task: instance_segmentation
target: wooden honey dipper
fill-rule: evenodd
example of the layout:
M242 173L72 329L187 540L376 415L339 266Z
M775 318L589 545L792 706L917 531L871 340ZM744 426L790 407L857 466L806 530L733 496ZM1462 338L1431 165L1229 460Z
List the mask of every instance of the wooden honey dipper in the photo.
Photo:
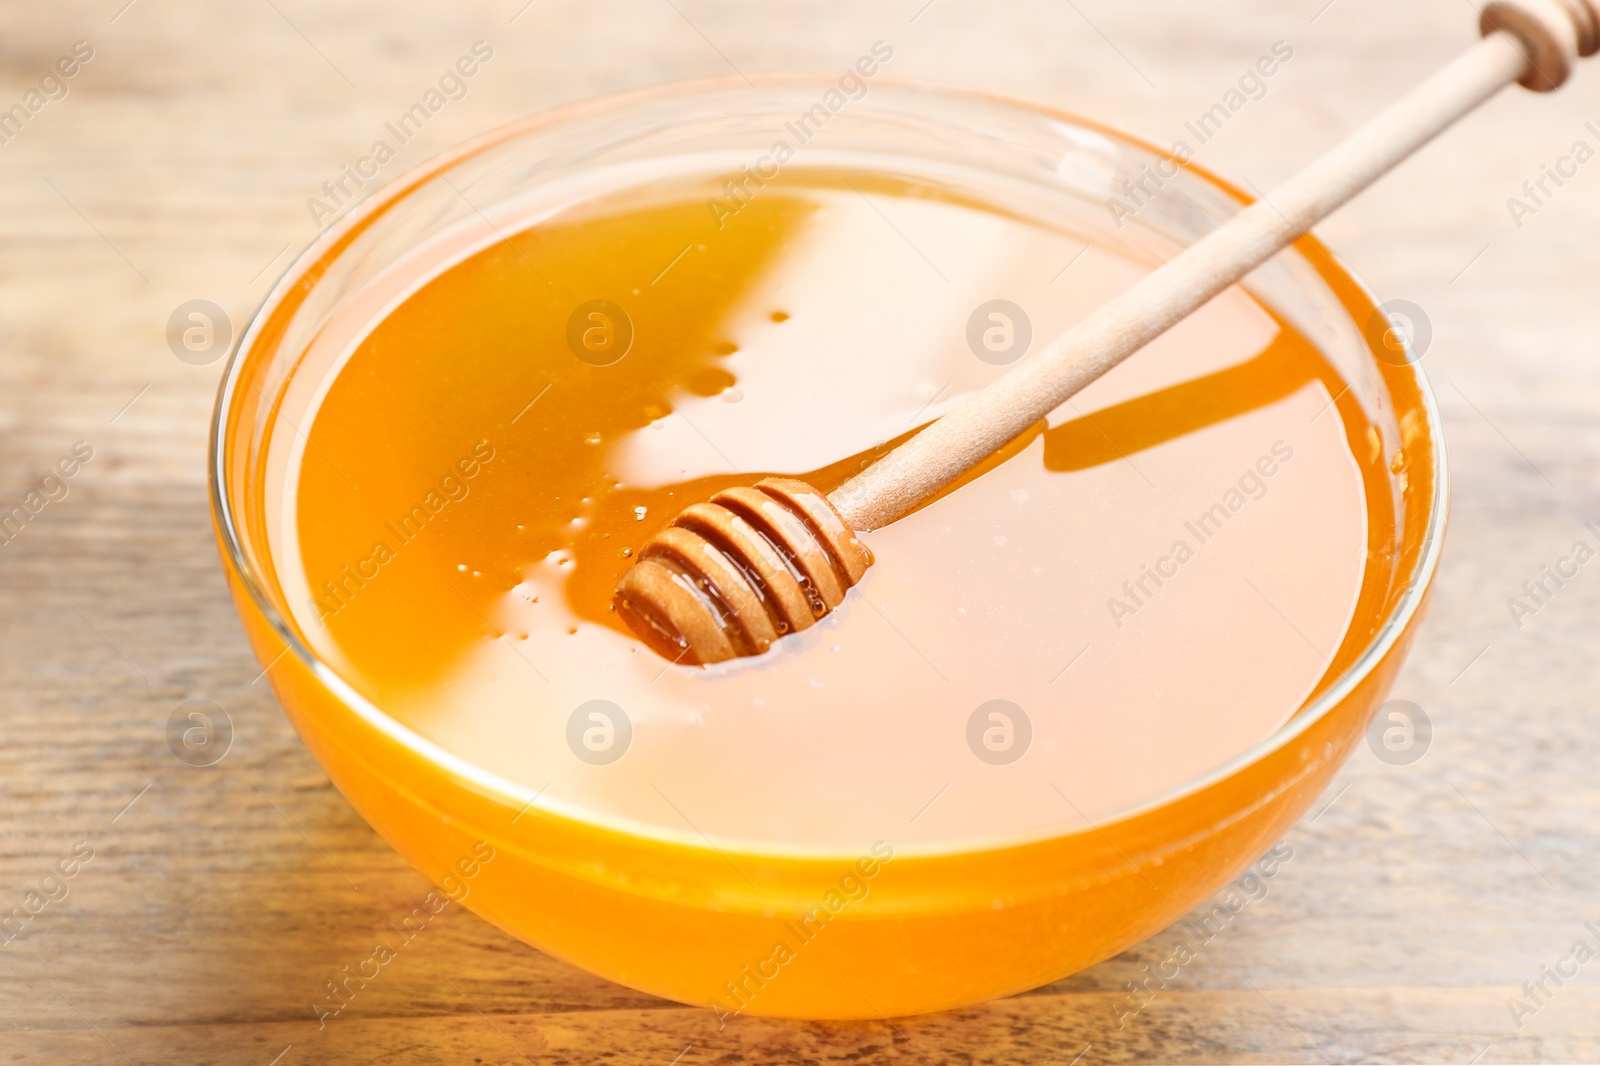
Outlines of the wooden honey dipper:
M778 477L727 490L688 508L646 543L616 586L613 605L637 636L675 663L706 664L765 652L778 637L808 628L840 603L874 560L856 533L873 531L904 516L1052 412L1055 408L1261 264L1513 80L1534 91L1551 91L1566 82L1576 58L1600 51L1600 0L1492 0L1481 11L1482 40L1298 174L1091 314L1031 359L1024 361L826 496L803 481Z

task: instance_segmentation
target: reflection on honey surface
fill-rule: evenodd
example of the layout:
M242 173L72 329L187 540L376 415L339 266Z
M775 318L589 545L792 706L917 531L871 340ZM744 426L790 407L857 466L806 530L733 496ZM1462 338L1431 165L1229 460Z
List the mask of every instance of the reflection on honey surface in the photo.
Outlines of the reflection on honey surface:
M924 188L858 175L796 172L765 188L720 229L695 182L625 193L527 228L429 279L368 330L316 409L296 487L304 630L370 699L454 753L581 809L714 835L825 845L993 838L1090 818L1179 784L1245 750L1290 717L1326 674L1352 622L1375 610L1362 593L1370 525L1393 529L1384 494L1368 489L1351 442L1366 439L1354 406L1332 404L1344 385L1307 342L1237 289L1223 295L1018 441L987 472L868 539L879 563L839 612L760 658L706 670L670 666L633 640L608 607L613 583L636 549L685 505L772 473L829 488L1006 369L976 358L965 337L973 308L1000 297L1025 308L1038 346L1139 277L1145 267L1096 247L1065 273L1084 241ZM574 755L567 726L575 708L595 699L621 707L632 729L625 756L601 765ZM621 309L626 321L577 320L633 334L625 356L604 366L568 343L574 313L598 300ZM1026 722L998 757L978 708L1001 699Z

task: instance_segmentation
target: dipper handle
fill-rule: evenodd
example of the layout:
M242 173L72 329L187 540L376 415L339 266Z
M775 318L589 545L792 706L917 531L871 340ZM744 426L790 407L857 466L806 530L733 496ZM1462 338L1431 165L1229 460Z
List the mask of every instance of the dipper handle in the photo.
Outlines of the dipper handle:
M1516 80L1536 91L1550 91L1566 81L1576 56L1591 54L1600 43L1600 4L1595 0L1494 0L1483 9L1481 41L1312 164L1074 326L1035 356L1023 362L829 494L828 499L851 526L861 532L877 529L902 517L1071 397L1255 268L1505 86Z
M1600 50L1600 0L1491 0L1481 12L1481 41L1291 179L1165 264L825 497L804 482L774 477L691 506L645 544L617 585L613 605L639 637L673 663L704 664L762 653L784 635L806 628L836 607L873 561L857 533L877 529L909 513L1004 446L1075 394L1254 269L1513 80L1535 91L1551 91L1566 81L1576 58Z

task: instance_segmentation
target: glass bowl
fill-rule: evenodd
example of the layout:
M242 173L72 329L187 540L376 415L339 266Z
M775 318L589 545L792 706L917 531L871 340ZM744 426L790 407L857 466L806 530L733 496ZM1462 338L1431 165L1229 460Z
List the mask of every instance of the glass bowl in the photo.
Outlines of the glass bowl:
M272 541L284 480L270 445L279 426L298 427L307 389L294 387L310 342L377 274L441 234L530 191L566 190L579 199L600 173L728 172L770 150L776 133L839 86L831 77L700 81L630 92L537 115L457 147L377 191L328 228L280 279L242 335L219 389L211 447L211 498L222 559L249 640L294 727L344 795L399 852L468 908L539 949L630 987L723 1012L809 1018L875 1018L951 1008L1043 985L1111 956L1176 920L1262 855L1317 796L1361 738L1407 650L1435 571L1445 517L1445 468L1438 414L1414 358L1363 286L1309 235L1256 271L1244 287L1315 342L1351 385L1339 404L1357 404L1376 428L1368 488L1394 500L1394 537L1369 556L1378 572L1376 627L1348 635L1314 696L1267 739L1201 777L1098 820L973 845L888 848L893 859L751 840L710 838L577 810L462 760L392 719L315 654L285 601ZM1153 262L1194 241L1249 203L1239 190L1142 142L1065 113L967 90L879 78L835 111L809 152L814 163L940 174L940 181L1004 191L1018 211L1046 220L1057 215ZM1159 197L1119 224L1104 204L1147 166L1167 175Z

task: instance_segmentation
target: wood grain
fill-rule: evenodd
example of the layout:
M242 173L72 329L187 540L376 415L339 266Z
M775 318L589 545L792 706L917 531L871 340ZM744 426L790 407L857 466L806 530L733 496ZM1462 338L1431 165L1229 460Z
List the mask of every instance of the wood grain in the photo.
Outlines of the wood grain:
M0 8L0 107L18 100L77 39L92 42L96 58L0 152L0 501L9 507L78 439L96 450L67 495L0 549L0 907L9 911L80 841L95 855L0 955L0 1061L20 1063L238 1063L678 1062L1575 1061L1600 1058L1600 961L1584 969L1518 1030L1505 1001L1600 919L1595 669L1600 564L1589 564L1518 630L1505 603L1600 518L1600 300L1600 162L1587 162L1515 225L1506 202L1581 140L1600 148L1600 73L1582 64L1569 87L1548 98L1505 93L1319 230L1381 294L1423 306L1434 332L1425 360L1447 416L1457 493L1449 547L1429 622L1395 693L1424 707L1435 727L1431 750L1413 766L1390 766L1361 751L1289 840L1296 856L1248 910L1140 1014L1117 1025L1124 984L1171 948L1172 930L1086 972L1024 996L933 1017L853 1026L741 1020L719 1032L711 1016L611 985L524 947L453 907L341 1017L319 1031L310 1005L339 967L365 956L371 931L420 900L428 886L362 823L301 748L258 676L230 607L212 544L203 478L206 426L219 367L182 364L165 347L166 317L185 299L214 299L241 323L294 249L315 234L305 202L476 39L497 49L468 96L438 113L393 170L489 126L558 102L674 77L841 66L879 37L895 44L894 74L969 82L1063 106L1167 143L1279 39L1296 55L1197 157L1201 164L1267 189L1472 41L1470 11L1454 0L1212 0L1145 4L870 0L834 10L787 0L754 5L722 0L468 0L458 3L280 0L68 0ZM228 757L207 770L179 763L164 741L168 715L191 696L216 701L236 728Z

